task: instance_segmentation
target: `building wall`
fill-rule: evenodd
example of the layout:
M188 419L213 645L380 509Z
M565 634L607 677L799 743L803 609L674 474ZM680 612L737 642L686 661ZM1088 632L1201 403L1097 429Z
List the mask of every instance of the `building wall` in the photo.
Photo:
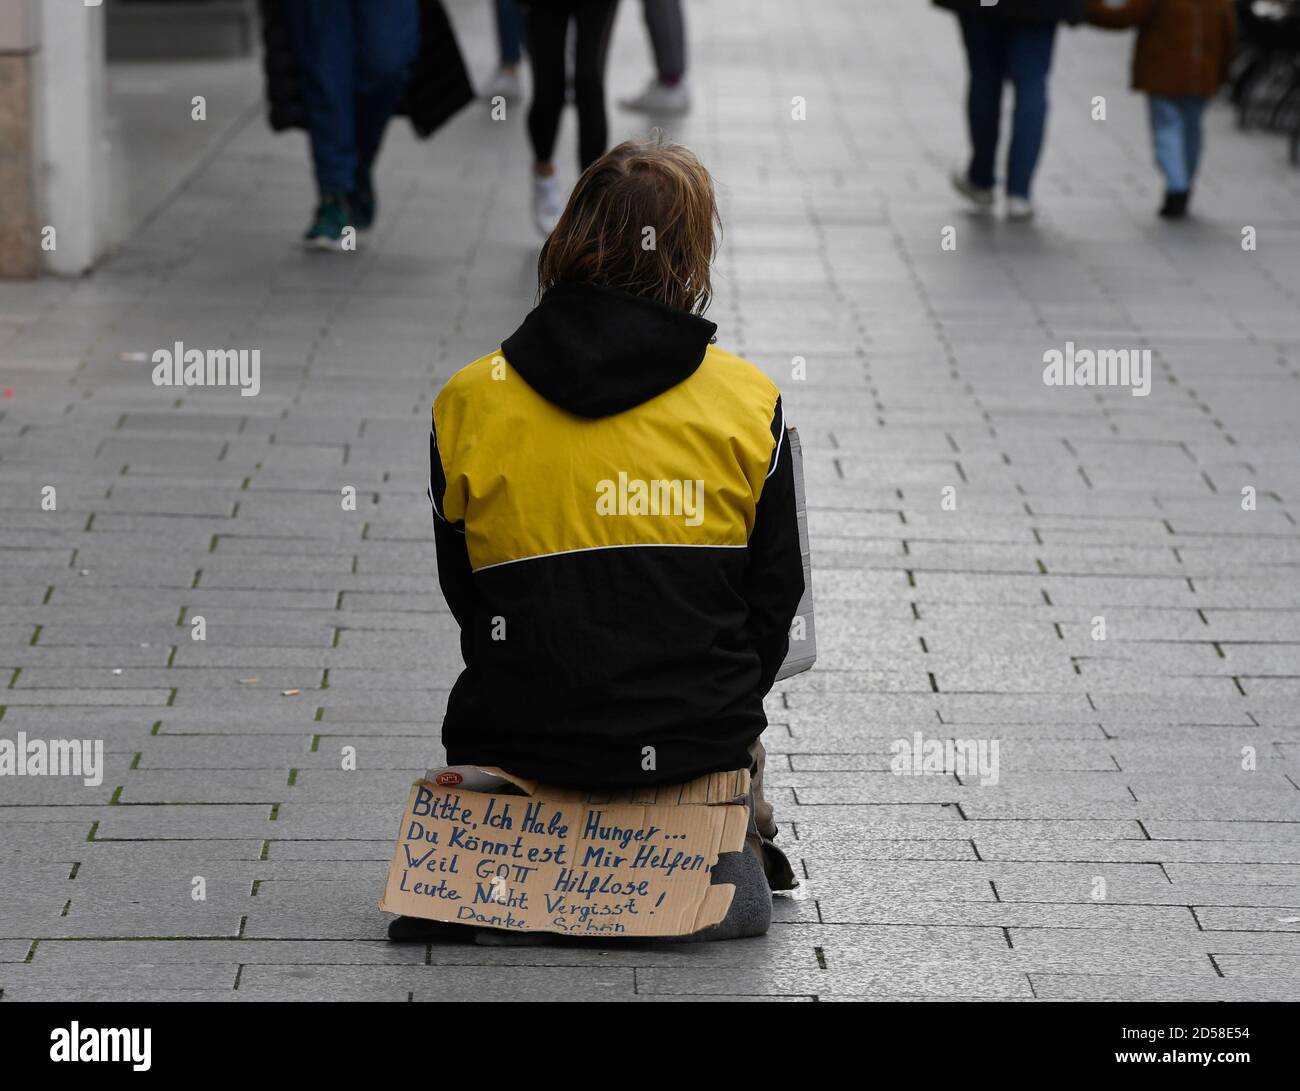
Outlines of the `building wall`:
M73 275L85 272L103 252L107 198L103 166L104 66L104 7L90 0L0 0L0 195L0 277L29 277L44 271Z
M5 195L0 202L0 277L27 277L36 275L41 269L36 203L36 142L34 112L34 63L38 38L34 6L27 0L0 0L0 194Z

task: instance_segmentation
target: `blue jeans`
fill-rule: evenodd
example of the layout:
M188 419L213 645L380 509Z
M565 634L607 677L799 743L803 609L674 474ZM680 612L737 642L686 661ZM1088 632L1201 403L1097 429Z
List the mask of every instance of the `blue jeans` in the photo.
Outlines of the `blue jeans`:
M991 189L995 183L995 163L999 134L1003 85L1009 79L1015 86L1015 103L1012 139L1007 157L1007 195L1028 198L1034 173L1042 148L1047 110L1047 81L1052 59L1056 28L1054 24L1039 24L993 18L966 11L959 16L969 65L968 118L972 148L968 177L975 186Z
M359 175L368 172L378 153L384 130L399 102L420 44L419 0L285 0L284 5L297 63L300 90L306 115L317 182L320 191L350 191L356 186Z
M1156 161L1165 177L1167 191L1175 193L1190 192L1198 168L1202 146L1202 116L1208 100L1201 97L1177 97L1173 98L1150 95L1149 100L1150 123Z
M495 0L496 27L498 37L500 65L505 66L513 66L518 64L522 57L522 17L516 0Z

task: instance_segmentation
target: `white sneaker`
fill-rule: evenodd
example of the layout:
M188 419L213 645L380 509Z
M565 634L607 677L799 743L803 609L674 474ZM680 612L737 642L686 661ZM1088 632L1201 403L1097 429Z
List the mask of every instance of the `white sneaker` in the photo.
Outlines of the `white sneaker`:
M523 98L523 88L518 69L512 71L498 68L484 85L481 91L481 97L490 100L499 95L507 101L515 101Z
M675 85L664 84L656 78L651 79L641 93L633 97L620 99L619 104L623 109L661 115L683 114L689 111L691 104L691 94L687 79L684 75Z
M544 177L533 174L533 216L535 225L543 237L548 237L557 225L564 208L558 175Z
M1035 208L1028 198L1013 196L1008 196L1006 200L1006 219L1011 222L1027 222L1033 219L1035 215Z
M964 170L954 169L950 175L950 180L954 188L962 195L978 207L985 209L991 208L995 200L994 189L979 187L973 184Z

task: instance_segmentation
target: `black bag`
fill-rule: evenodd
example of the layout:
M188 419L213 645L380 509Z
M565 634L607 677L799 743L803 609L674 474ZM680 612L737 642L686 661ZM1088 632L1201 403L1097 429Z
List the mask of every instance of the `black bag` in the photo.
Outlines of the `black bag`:
M421 43L397 113L407 117L419 139L426 138L476 97L450 21L440 0L420 0ZM295 54L283 8L279 0L259 0L264 48L263 60L269 125L275 131L306 127L306 115L301 96Z

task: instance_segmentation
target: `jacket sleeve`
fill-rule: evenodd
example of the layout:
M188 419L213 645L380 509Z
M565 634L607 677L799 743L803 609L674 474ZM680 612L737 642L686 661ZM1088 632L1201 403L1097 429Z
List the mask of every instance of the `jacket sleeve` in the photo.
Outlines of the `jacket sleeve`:
M1089 0L1087 10L1088 22L1093 26L1112 29L1124 29L1141 26L1148 22L1154 11L1157 0Z
M758 650L762 666L760 692L766 696L788 651L790 627L804 589L803 569L798 530L792 454L786 435L782 402L778 395L771 424L775 446L756 509L755 521L748 543L748 562L743 592L749 607L748 635Z
M447 491L447 482L437 439L436 426L431 426L430 439L430 471L428 493L433 512L434 532L439 582L446 601L462 632L467 631L472 617L472 577L463 522L450 522L445 513L445 499Z

